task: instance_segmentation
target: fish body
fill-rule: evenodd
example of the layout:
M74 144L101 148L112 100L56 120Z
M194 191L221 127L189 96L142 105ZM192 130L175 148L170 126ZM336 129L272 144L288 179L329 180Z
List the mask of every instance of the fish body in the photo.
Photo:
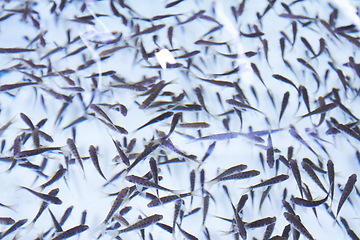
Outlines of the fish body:
M118 231L118 235L119 234L139 229L143 229L159 221L163 218L163 216L158 214L154 214L139 221L131 225L124 229Z

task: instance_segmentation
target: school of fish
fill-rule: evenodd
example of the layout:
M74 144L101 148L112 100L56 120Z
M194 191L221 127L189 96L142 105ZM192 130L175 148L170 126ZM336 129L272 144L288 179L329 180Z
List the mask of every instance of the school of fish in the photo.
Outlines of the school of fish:
M79 239L273 239L360 239L360 192L357 176L360 171L360 129L359 125L360 87L360 5L356 1L318 0L205 1L173 0L139 1L117 0L102 1L98 0L31 0L17 1L3 0L0 4L0 239L67 239L75 236Z

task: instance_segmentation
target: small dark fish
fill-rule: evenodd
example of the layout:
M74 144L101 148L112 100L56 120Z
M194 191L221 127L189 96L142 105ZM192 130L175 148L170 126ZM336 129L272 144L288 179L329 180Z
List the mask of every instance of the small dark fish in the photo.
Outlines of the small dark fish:
M151 157L149 161L150 168L153 179L156 184L158 184L158 169L156 160L152 157Z
M125 165L130 166L130 163L129 159L122 150L120 144L116 139L116 142L113 138L113 141L118 152L120 157Z
M156 123L163 120L168 118L170 117L175 113L173 112L170 111L166 112L152 119L140 127L135 130L139 130L151 124Z
M172 134L179 121L182 117L182 112L178 112L180 113L175 113L172 120L169 132L166 137L167 138Z
M201 80L215 85L227 87L233 87L233 83L228 81L223 81L210 79L206 79L198 77L198 79L200 79ZM231 71L220 74L212 74L216 76L219 75L227 75L232 74L238 72L238 71L237 67L236 69L232 70Z
M357 180L357 176L356 174L352 174L348 179L348 180L343 190L343 192L339 201L338 208L337 207L337 212L336 216L338 216L339 212L340 212L341 208L350 194L353 189L354 186Z
M256 170L248 170L250 171L239 172L241 173L236 173L231 175L227 175L220 178L217 180L220 181L231 180L244 179L257 176L261 173L260 172Z
M314 20L314 19L309 17L300 15L296 15L288 13L284 13L279 15L280 17L293 19L300 20Z
M214 141L208 148L204 156L201 160L201 163L202 163L210 156L214 149L216 144L216 141ZM201 164L198 166L200 167Z
M335 180L335 176L334 165L333 161L329 159L327 163L328 176L329 180L330 187L329 194L331 194L331 200L333 201L334 194Z
M177 193L179 191L175 190L172 190L161 186L144 178L133 175L129 175L125 177L126 180L132 183L133 183L147 187L150 187L158 189L165 191L168 191L173 193Z
M144 29L144 30L134 34L134 35L131 36L131 38L142 35L147 34L149 34L157 31L163 28L164 26L165 28L165 24L161 24L157 25L153 25L153 26L146 29Z
M209 194L205 194L205 197L203 199L203 216L202 225L204 226L207 215L209 208L209 202L210 196Z
M198 238L192 235L181 228L179 224L177 224L178 227L181 232L187 239L192 240L198 240Z
M302 197L303 197L302 184L300 172L298 167L297 162L296 160L290 159L289 164L294 176L296 181Z
M32 122L24 113L20 113L20 115L23 121L29 126L31 130L35 130L33 129L35 128Z
M282 102L280 114L279 118L279 122L280 122L284 112L287 106L289 100L289 96L290 94L288 90L284 95Z
M217 42L206 40L199 40L195 42L195 44L200 45L204 45L208 46L215 45L225 45L228 43L226 42Z
M170 8L182 2L184 0L178 0L171 2L167 4L166 4L165 8Z
M92 144L89 148L89 151L90 157L95 167L100 175L107 181L106 177L104 175L101 170L99 163L98 158L95 147Z
M159 221L163 218L163 216L158 214L154 214L139 221L131 225L124 229L118 231L118 235L119 234L130 231L138 229L143 229Z
M69 238L75 235L85 231L89 228L87 225L79 225L72 228L62 232L59 234L54 238L51 240L60 240L64 239Z
M147 205L147 207L154 207L163 204L169 203L178 199L183 198L188 196L192 196L192 192L187 192L189 193L185 193L177 195L170 195L159 198L156 198L150 201Z
M18 82L20 83L8 84L0 85L0 92L3 91L8 91L13 89L20 88L25 86L29 86L39 84L36 82Z
M64 224L70 215L73 209L73 206L71 206L67 208L64 213L60 220L60 222L59 222L61 226Z
M8 229L4 232L0 234L0 238L2 239L9 234L13 232L22 226L27 222L27 219L23 219L21 220L20 220L15 223Z
M321 106L306 114L301 116L301 118L307 117L312 115L325 113L335 108L338 104L334 102L332 103L330 103L325 105L321 105Z
M305 207L315 207L320 205L324 203L325 203L328 198L329 195L328 194L325 198L318 200L308 200L300 198L297 198L292 196L290 200L292 202L297 205Z
M63 202L60 199L54 196L47 194L40 193L32 190L26 187L22 186L19 186L23 189L26 189L27 190L36 196L44 200L45 201L56 204L60 204Z
M161 144L157 143L154 143L152 142L147 145L146 146L143 152L139 154L136 158L126 170L128 172L134 167L142 160L148 155L152 152Z
M245 33L240 31L240 35L246 37L251 38L255 38L260 37L264 35L264 33L259 31L252 33Z
M271 134L269 133L268 137L267 152L267 162L269 167L272 168L273 168L275 160L273 159L275 158L274 155L274 150L272 142Z
M284 181L288 179L289 177L289 175L283 174L276 176L272 178L265 180L262 182L258 184L250 186L249 189L252 189L265 186L276 184Z
M314 56L316 56L316 54L311 46L305 37L301 37L301 40L305 46L309 49Z
M179 127L188 128L206 128L210 127L210 124L209 124L205 122L195 122L191 123L181 123L178 125Z
M269 193L272 187L271 185L269 186L263 191L260 201L259 206L259 210L260 210L267 196L268 198L269 196L269 200L270 198Z
M82 160L75 144L73 139L69 138L67 140L67 144L71 152L79 163L83 171L84 171L84 169L83 165Z
M301 162L303 168L309 175L318 186L326 193L327 193L327 191L316 174L312 168L311 168L309 164L303 161L302 164Z
M261 111L257 110L257 109L250 106L246 104L233 99L227 99L226 101L228 104L243 108L245 108L257 111L257 112L262 113Z
M62 178L66 172L66 170L61 164L60 167L58 171L46 182L39 186L43 189L55 182Z
M195 51L185 53L185 54L178 56L175 57L175 59L179 59L186 58L186 59L194 56L200 53L200 52L199 50L195 50Z
M276 218L275 216L273 217L268 217L251 222L250 223L246 223L245 227L250 228L256 228L266 226L272 224L276 222Z
M113 124L113 122L111 120L101 108L95 104L90 104L90 106L89 107L95 111L97 113L106 119L109 123Z
M261 76L260 72L255 63L251 63L251 66L253 70L264 86L266 86Z
M17 158L25 158L27 157L36 155L41 154L45 152L57 150L61 150L61 147L42 147L44 148L40 148L28 150L24 150L17 153L14 157Z
M301 222L297 217L287 212L284 212L284 216L287 221L296 229L306 237L311 240L315 240L314 239L312 236Z
M129 194L130 187L124 187L117 195L117 196L114 201L110 209L110 210L105 219L103 222L103 223L107 223L111 218L115 212L121 205Z
M36 50L36 49L19 48L0 48L0 54L4 53L5 54L13 54L25 52L32 52Z
M56 230L55 232L63 232L61 225L59 223L54 215L48 207L48 210L50 214Z
M296 139L304 145L312 152L317 156L317 154L308 144L298 133L293 125L290 125L289 133Z
M358 140L359 142L360 140L360 135L358 134L350 128L345 125L341 124L336 121L336 119L332 118L331 117L331 121L335 126L336 128L343 132L344 132L354 138Z
M308 110L309 113L310 111L310 106L308 94L307 90L304 86L300 85L299 88L300 93L302 96L306 106Z
M303 59L301 58L297 58L297 61L303 65L308 68L316 74L317 74L317 73L313 67Z
M216 177L211 180L210 181L210 182L218 180L237 171L240 172L246 169L247 167L247 165L241 164L239 165L237 165L229 168L224 171Z
M5 225L11 225L15 223L15 220L9 217L0 217L0 224ZM0 236L1 238L1 234Z

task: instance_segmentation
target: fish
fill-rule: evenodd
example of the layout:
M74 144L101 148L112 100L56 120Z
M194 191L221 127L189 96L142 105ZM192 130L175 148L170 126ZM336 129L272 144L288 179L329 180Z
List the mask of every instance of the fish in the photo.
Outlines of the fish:
M290 94L288 90L284 95L283 98L282 102L281 109L279 117L279 122L280 122L284 112L287 106L289 99Z
M311 240L315 240L314 239L312 236L301 222L297 217L287 212L284 212L284 216L287 221L296 229L302 234L306 237Z
M133 183L147 187L150 187L165 191L168 191L176 194L180 192L177 190L172 190L161 186L155 183L140 177L133 175L129 175L125 177L126 180L132 183Z
M103 223L107 223L111 218L115 212L122 204L126 199L128 195L129 197L130 192L130 188L128 187L124 187L117 195L117 196L114 201L106 217L103 222Z
M233 99L227 99L226 101L228 104L236 106L242 108L250 109L256 111L260 113L262 113L261 111L257 110L258 109L252 107L248 105Z
M260 210L267 196L268 198L269 196L269 200L270 198L269 193L272 187L271 185L269 186L263 191L260 201L259 206L259 210Z
M150 168L153 179L156 184L158 184L158 169L156 160L152 157L151 157L149 161Z
M189 233L182 229L178 223L176 223L180 231L187 239L192 240L197 240L198 238Z
M168 111L152 119L143 125L137 128L136 131L137 131L147 126L158 122L166 119L170 117L175 113L171 111Z
M165 28L165 24L160 24L158 25L154 25L151 27L145 29L139 32L132 35L131 34L131 38L146 34L149 34L157 31L163 28L164 26Z
M324 198L319 200L308 200L300 198L294 197L292 196L290 200L292 202L297 205L305 207L316 207L324 203L325 203L328 198L329 194Z
M57 232L63 232L62 228L58 221L57 222L56 218L50 209L48 207L48 210L52 219L53 222L56 230L54 231Z
M121 234L122 233L131 231L139 229L143 229L153 224L158 222L159 221L163 218L163 215L157 214L155 214L140 220L137 222L131 225L124 229L117 231L117 235Z
M0 217L0 224L5 225L13 225L15 222L15 220L10 217Z
M191 192L179 194L180 195L170 195L158 198L156 198L150 201L147 205L147 207L154 207L162 204L166 204L184 197L192 196L192 190Z
M304 145L312 152L317 156L318 156L318 155L310 146L298 133L293 125L290 125L289 133L296 139Z
M348 177L347 183L346 183L339 201L336 217L337 217L342 207L346 200L349 196L357 180L357 175L355 173Z
M298 167L297 162L296 160L290 159L289 164L294 176L298 186L300 192L302 197L303 197L302 184L300 172Z
M92 145L90 145L89 150L90 157L95 167L100 175L107 181L106 177L104 175L101 170L99 163L98 158L95 147Z
M95 111L97 113L106 119L109 123L113 124L113 122L111 120L101 108L95 104L90 104L89 107Z
M205 154L201 160L201 162L199 166L200 167L203 162L210 156L214 149L216 145L216 141L215 141L210 145L209 146Z
M215 181L221 179L221 178L231 174L238 171L239 172L240 172L246 169L247 167L248 166L244 164L240 164L229 168L225 170L220 174L214 178L209 181L210 182Z
M22 186L20 186L20 188L28 190L30 192L36 196L47 202L59 205L63 203L62 202L58 197L50 195L51 194L45 194L38 192L35 191L26 187Z
M316 56L316 54L311 46L305 37L301 37L301 40L303 43L314 56Z
M48 186L49 186L63 177L67 170L68 169L63 168L63 167L61 164L60 167L58 171L56 171L56 173L46 182L40 185L40 188L43 189L47 187Z
M327 192L327 191L316 174L312 168L311 168L309 164L303 161L301 164L303 168L313 180L326 194Z
M332 160L330 158L327 163L328 176L330 187L329 194L331 194L331 199L333 202L334 193L335 181L335 177L334 164Z
M152 142L147 145L146 146L143 152L141 152L131 164L126 170L126 172L128 172L134 167L142 160L157 148L157 147L161 144Z
M205 122L192 122L190 123L182 123L178 124L179 127L186 128L206 128L210 127L210 124Z
M265 180L262 182L258 184L250 186L249 189L251 189L251 190L255 188L271 185L279 183L285 181L289 178L289 175L283 174L279 175L278 175L272 178Z
M184 0L176 0L174 1L169 3L165 5L165 8L170 8L182 2Z
M59 224L62 226L66 221L70 215L73 209L73 206L71 206L67 208L64 213L60 220Z
M155 99L159 94L160 92L166 85L165 81L160 81L158 84L154 85L152 89L152 93L143 101L139 107L139 109L144 109L148 107Z
M16 222L9 228L4 232L3 231L0 235L1 240L2 239L9 234L15 231L22 226L27 222L27 219L22 219Z
M25 158L27 157L41 154L45 152L57 150L61 150L61 147L41 147L43 148L39 148L28 150L24 150L19 152L14 155L14 157L18 159Z
M171 125L169 132L166 136L166 138L167 138L172 134L175 129L175 128L182 117L182 112L178 112L180 113L175 113L172 120Z
M202 223L203 227L205 225L205 221L208 213L209 207L209 202L210 196L209 194L205 194L205 197L203 199L203 216Z
M82 161L82 160L75 144L73 139L69 138L67 140L67 144L71 152L79 163L84 173L85 173L84 168Z
M21 48L0 48L0 54L13 54L27 52L33 52L37 49Z
M18 82L20 83L8 84L0 85L0 92L4 91L8 91L14 89L23 87L28 86L36 85L39 83L35 82Z
M261 173L260 172L256 170L248 170L250 171L246 171L224 176L218 179L218 181L235 180L240 179L244 179L257 176Z
M248 223L245 224L245 227L248 228L256 228L266 226L272 224L276 222L276 218L275 216L273 217L268 217L261 219Z
M271 134L269 132L268 137L267 154L267 162L269 167L272 168L273 168L275 160L274 159L274 150L272 142Z
M80 225L76 226L60 233L55 237L51 239L53 240L60 240L64 239L69 238L82 232L83 232L90 228L89 227L88 225Z

